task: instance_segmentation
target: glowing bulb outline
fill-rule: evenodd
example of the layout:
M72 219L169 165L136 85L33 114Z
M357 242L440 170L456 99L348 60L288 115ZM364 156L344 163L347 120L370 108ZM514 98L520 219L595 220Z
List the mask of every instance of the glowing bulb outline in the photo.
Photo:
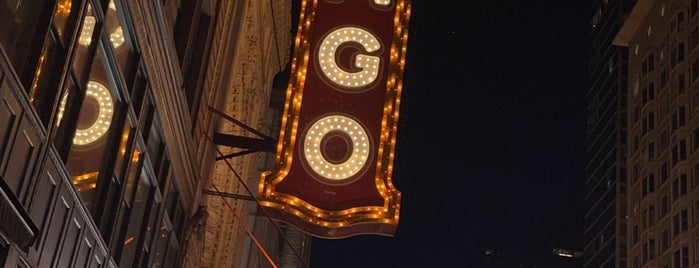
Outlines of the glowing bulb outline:
M300 138L303 142L302 154L306 164L316 175L333 182L343 182L351 178L361 172L369 163L370 154L372 147L366 128L357 121L350 117L345 115L336 114L323 116L315 120ZM323 155L321 145L323 139L331 132L341 132L345 134L349 137L352 144L350 154L340 163L332 163Z

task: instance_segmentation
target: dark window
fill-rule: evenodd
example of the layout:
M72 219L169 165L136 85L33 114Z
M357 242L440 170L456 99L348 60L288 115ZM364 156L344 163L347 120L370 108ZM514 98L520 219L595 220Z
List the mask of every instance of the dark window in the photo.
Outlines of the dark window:
M676 111L672 113L671 118L672 116L672 126L673 130L678 128L683 127L686 125L686 110L684 106L680 106Z
M53 6L41 1L5 0L0 2L0 43L4 49L11 63L19 75L23 85L28 88L33 78L39 59L44 39L45 39L53 10Z
M655 95L655 90L654 83L650 82L647 87L644 89L642 97L643 97L643 103L644 105L649 101L654 99Z
M55 109L56 99L60 90L59 83L61 76L61 70L65 60L66 54L65 50L61 48L53 34L49 34L46 39L36 71L30 88L26 88L29 92L29 98L32 103L45 127L49 127L52 114Z
M682 73L678 75L678 93L683 93L686 88L686 77L684 73Z

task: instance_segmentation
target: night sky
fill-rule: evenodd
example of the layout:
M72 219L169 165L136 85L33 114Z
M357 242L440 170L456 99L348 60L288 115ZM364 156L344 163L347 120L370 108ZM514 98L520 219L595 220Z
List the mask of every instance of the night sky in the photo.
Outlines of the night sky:
M550 267L541 256L549 257L554 247L582 250L585 119L585 94L587 86L587 54L590 1L522 0L449 1L413 0L408 52L409 58L404 85L393 182L403 194L400 222L395 237L367 235L335 240L313 239L310 267L479 267L485 249L493 249L530 258L541 267Z

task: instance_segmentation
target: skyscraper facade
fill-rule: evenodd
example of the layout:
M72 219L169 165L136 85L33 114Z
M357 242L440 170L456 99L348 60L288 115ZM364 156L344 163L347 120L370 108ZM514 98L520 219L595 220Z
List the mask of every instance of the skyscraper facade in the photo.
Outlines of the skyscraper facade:
M594 0L591 9L591 32L589 49L589 80L587 115L587 135L585 197L584 250L583 248L584 267L626 267L626 222L625 218L627 177L626 150L627 127L626 122L626 97L627 93L626 48L615 44L614 38L635 1L613 0Z
M217 183L223 193L237 192L242 186L226 179L216 159L218 144L211 140L215 133L231 134L219 113L237 118L249 125L261 129L274 127L274 110L269 109L273 76L284 69L289 56L291 4L284 1L194 1L70 0L33 1L7 0L0 3L0 267L197 267L208 260L227 258L234 267L261 267L249 236L238 235L235 243L212 236L230 238L225 233L239 233L241 221L231 225L233 208L224 210L204 193ZM268 232L254 213L241 210L243 220L265 237L259 238L278 261L288 251L279 243L280 233ZM237 171L252 182L266 162L263 156L236 159ZM212 256L211 243L219 243L215 251Z
M671 1L649 1L638 1L616 38L617 42L628 47L629 93L627 99L628 104L629 150L628 165L630 169L628 199L628 254L631 267L694 267L699 264L699 207L699 158L695 154L699 144L699 87L697 83L699 79L699 20L697 15L699 1L693 0Z

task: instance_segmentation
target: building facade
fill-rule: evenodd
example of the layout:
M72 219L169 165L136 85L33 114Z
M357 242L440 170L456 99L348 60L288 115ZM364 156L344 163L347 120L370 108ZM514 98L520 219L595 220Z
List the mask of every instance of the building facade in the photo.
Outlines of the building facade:
M696 153L699 143L699 82L699 20L697 15L699 1L693 0L671 1L650 1L638 1L616 38L617 42L628 47L628 63L629 83L628 88L629 164L630 170L628 200L628 254L631 267L696 267L699 263L699 193L699 158Z
M626 120L627 70L626 48L614 43L614 38L635 1L615 0L594 0L591 9L591 30L589 50L589 81L587 115L587 145L586 156L587 160L585 186L585 217L584 232L583 267L626 267L626 192L627 184L626 143L627 129Z
M238 234L234 244L224 233L239 233L240 221L234 222L230 215L234 210L225 210L204 192L219 184L221 192L237 192L242 185L233 181L216 159L219 146L210 138L217 132L234 132L216 111L236 118L259 130L275 126L274 109L269 110L274 76L283 70L289 57L291 4L286 1L197 1L73 0L32 1L9 0L0 3L0 198L0 266L8 267L220 267L214 259L226 259L235 267L265 266L249 260L257 255L250 239ZM235 206L261 239L278 262L286 251L279 241L281 233L268 232L267 228L278 225L240 208L255 206L247 201ZM264 155L236 158L233 167L250 182L265 164ZM295 241L302 245L306 236L300 235Z

